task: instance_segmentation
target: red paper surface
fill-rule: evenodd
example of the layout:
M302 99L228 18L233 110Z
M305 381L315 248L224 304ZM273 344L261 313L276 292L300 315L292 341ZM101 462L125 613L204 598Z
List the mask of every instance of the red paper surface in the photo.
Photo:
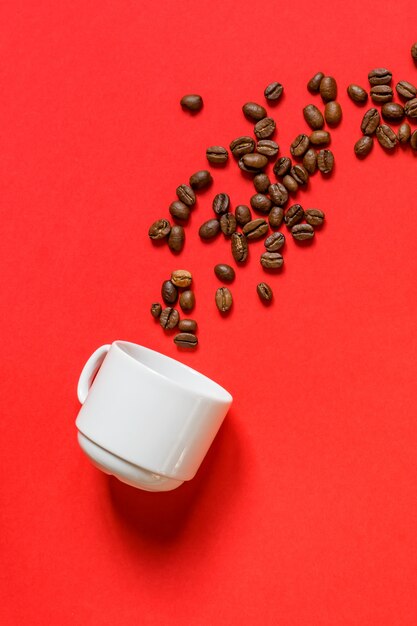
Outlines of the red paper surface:
M351 81L367 87L367 72L374 67L389 67L397 80L417 81L409 47L417 38L415 1L399 0L396 4L354 0L347 3L190 1L156 2L39 1L3 3L0 22L1 230L0 286L2 295L1 354L1 624L162 625L415 626L417 619L416 237L416 159L407 148L389 156L378 145L363 163L352 152L364 111L347 99L346 88ZM324 209L328 222L311 246L299 247L287 237L284 272L267 276L258 263L262 243L250 246L250 260L233 283L234 310L223 320L214 306L214 263L231 261L229 243L222 238L203 246L197 235L199 225L212 215L211 200L216 192L229 192L233 206L248 202L254 188L233 163L213 170L214 186L200 195L188 227L185 250L177 258L165 247L153 247L146 234L151 221L166 216L177 186L206 164L205 148L253 132L240 107L250 99L264 104L263 88L274 79L285 85L285 96L270 112L277 122L277 140L284 156L296 134L307 130L301 107L322 101L306 92L306 82L318 69L337 77L344 123L331 134L337 167L329 181L318 174L297 198L304 206ZM79 372L93 349L117 338L138 342L179 359L221 382L234 396L234 405L196 478L173 493L152 494L137 491L95 470L77 446L74 422L79 407L75 393ZM160 283L178 266L194 272L200 345L195 353L180 352L149 315L150 303L159 299ZM195 117L180 110L179 99L188 92L202 93L205 108ZM274 305L266 309L258 300L255 284L266 279L275 291Z

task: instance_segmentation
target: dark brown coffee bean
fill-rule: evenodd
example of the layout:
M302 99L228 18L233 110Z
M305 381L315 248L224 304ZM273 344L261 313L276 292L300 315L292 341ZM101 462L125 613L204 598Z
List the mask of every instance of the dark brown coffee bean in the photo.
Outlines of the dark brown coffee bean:
M317 130L319 131L314 131L309 135L310 144L315 145L313 146L328 145L330 142L330 134L328 131L322 130Z
M322 72L318 72L311 78L307 84L307 86L308 90L312 93L318 93L320 89L320 84L323 78L324 78L324 74Z
M415 98L417 95L417 88L412 84L406 81L401 81L397 83L396 88L397 93L404 99L408 100L409 99Z
M149 237L153 240L159 240L164 238L168 236L170 232L171 228L170 222L165 219L161 219L154 222L150 227L148 233Z
M271 200L266 195L262 194L256 194L251 197L250 202L251 205L254 210L264 213L268 213L272 206Z
M242 226L249 222L252 218L251 212L249 208L245 205L238 205L235 210L235 214L236 218L238 224Z
M209 162L215 164L225 164L228 160L228 153L227 149L221 146L209 146L206 151L206 157Z
M171 275L171 281L176 287L185 288L190 286L192 282L192 273L187 270L180 269L172 272Z
M372 149L373 145L373 136L364 135L355 143L354 147L354 151L357 157L363 157L367 156Z
M188 206L192 206L196 203L196 198L194 190L189 186L185 184L181 184L183 185L178 186L176 190L177 195L180 201Z
M198 338L193 333L187 332L183 332L177 334L174 338L174 343L179 347L187 349L195 349L198 344Z
M281 177L286 175L290 170L292 166L292 162L290 158L286 157L282 157L277 160L275 164L274 163L273 171L276 177Z
M253 181L255 189L258 193L266 193L271 183L269 178L267 174L263 173L262 173L255 175Z
M195 320L191 319L183 319L179 321L178 326L179 330L183 332L191 333L195 333L197 329L197 323Z
M285 205L288 200L288 192L284 185L280 183L275 183L270 185L268 189L269 194L271 199L276 206L281 207Z
M190 207L178 200L171 203L169 207L169 211L172 216L173 217L178 220L184 221L188 220L190 213Z
M340 105L337 101L328 101L325 106L325 110L324 114L327 124L332 127L336 127L340 123L342 116L342 109Z
M363 134L368 135L372 135L376 130L380 123L380 115L377 109L371 107L364 115L361 125L361 130Z
M314 227L320 227L322 226L325 219L325 215L324 212L318 209L307 209L305 212L305 218L307 223Z
M215 296L215 300L218 310L223 313L229 311L233 303L233 299L230 290L226 287L221 287L217 289Z
M189 94L183 96L180 101L181 106L185 109L192 111L198 111L202 108L203 104L203 100L201 96L196 94Z
M318 168L323 174L329 174L333 170L334 164L334 156L331 150L327 149L323 149L318 152L317 158L317 162Z
M299 185L303 185L307 184L309 177L308 171L306 169L303 165L297 164L292 167L290 174Z
M304 211L301 205L295 204L288 208L286 212L284 217L284 221L288 228L290 228L294 225L300 222L304 219Z
M279 228L283 220L284 216L284 211L282 207L274 206L273 206L270 211L268 217L269 224L271 228Z
M217 264L214 268L215 274L219 280L226 282L232 282L235 278L235 271L230 265L226 264Z
M296 157L303 156L309 147L309 139L307 135L303 134L299 134L291 144L290 149L291 154Z
M242 158L243 162L248 169L258 172L264 168L268 163L267 157L262 154L256 153L245 154Z
M393 89L388 85L382 84L380 85L376 85L372 87L370 92L372 100L376 103L380 103L380 104L392 101L393 93Z
M193 309L195 305L195 297L194 292L190 290L185 290L187 291L182 292L179 297L179 302L181 309L185 312L189 311Z
M257 219L253 220L245 225L242 230L244 234L248 240L253 240L261 238L265 236L269 229L268 223L262 217Z
M212 205L214 212L218 215L226 214L229 210L230 204L230 197L225 193L220 193L215 195Z
M206 170L201 170L196 172L190 177L189 181L190 185L194 190L198 190L208 186L214 181L210 172Z
M268 252L276 252L280 250L284 246L285 242L285 237L282 233L278 232L274 232L266 238L264 243L265 247Z
M151 306L151 312L152 316L156 319L158 319L161 313L162 309L162 307L160 303L153 303Z
M168 245L171 251L176 252L180 252L184 246L185 240L185 232L183 227L179 225L173 225L170 232L168 239Z
M383 118L389 121L399 122L403 119L404 115L404 108L400 104L392 102L384 104L381 109L382 114Z
M377 68L370 71L368 75L368 79L371 86L385 85L389 85L392 79L392 75L390 71L385 68Z
M278 100L282 95L284 89L282 85L278 82L272 82L265 88L264 93L265 98L269 101L274 102Z
M314 174L317 168L317 154L314 149L310 148L305 154L303 158L303 165L304 167L310 175Z
M246 166L243 160L243 156L242 158L238 160L238 167L243 171L254 176L255 175L262 172L262 170L251 169Z
M294 178L289 174L288 174L283 177L282 182L282 183L288 191L292 193L296 193L298 190L298 184Z
M261 300L262 301L268 303L272 300L273 296L273 293L271 288L267 283L263 282L262 282L257 285L257 292Z
M274 134L276 128L276 124L273 119L269 117L265 117L256 124L254 128L254 133L258 139L264 139L268 138Z
M294 239L301 241L308 240L313 238L315 233L313 226L307 223L308 224L298 224L294 225L291 229L291 233Z
M323 128L324 124L324 119L322 113L314 104L310 104L303 108L303 114L305 120L312 130L318 130Z
M249 119L255 121L259 121L266 117L267 113L266 109L262 106L256 103L252 102L248 102L243 105L242 109L245 116Z
M172 305L176 303L178 298L178 291L176 287L171 280L167 280L162 283L161 291L161 295L164 303L168 305Z
M242 136L233 140L230 144L230 149L234 157L239 158L246 154L254 151L255 147L255 143L254 139L248 136Z
M235 232L231 237L231 241L232 255L236 262L241 263L245 262L247 258L248 254L248 246L246 236L242 233Z
M337 96L337 85L335 79L331 76L324 76L320 83L320 94L324 103L336 100Z
M279 269L282 267L284 260L282 256L279 252L269 252L267 251L262 254L260 258L260 262L262 266L266 269Z
M415 151L417 150L417 130L415 130L412 134L410 138L410 144L411 148Z
M267 157L273 157L277 155L279 150L278 144L272 140L260 140L257 144L256 149L258 153Z
M160 315L159 320L162 328L167 329L172 329L178 324L179 320L179 314L177 310L171 307L166 307L168 308L163 309Z
M414 61L416 62L417 60L417 42L416 42L412 45L411 50L411 55Z
M398 130L398 134L397 134L399 142L402 144L406 144L409 140L411 135L411 130L410 125L406 122L402 124L401 124Z
M350 98L353 102L363 104L368 100L368 95L365 89L358 85L350 84L347 89L347 92Z
M199 235L201 239L207 240L212 238L216 236L220 231L220 222L216 219L210 219L201 225L199 229Z
M224 235L231 236L236 230L237 222L234 213L226 213L221 216L220 221L220 227Z
M376 132L376 136L381 146L386 149L390 150L394 149L397 143L397 138L394 131L388 126L383 124L377 128Z
M407 101L405 104L404 108L406 116L411 119L416 119L417 117L417 98L413 98L413 99Z

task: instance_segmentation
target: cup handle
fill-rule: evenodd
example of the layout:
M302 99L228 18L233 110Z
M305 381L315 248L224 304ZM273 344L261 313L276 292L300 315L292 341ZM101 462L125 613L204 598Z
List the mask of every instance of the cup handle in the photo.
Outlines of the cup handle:
M107 344L98 348L90 357L84 366L80 376L77 389L77 393L79 401L82 405L86 399L94 378L100 367L112 344Z

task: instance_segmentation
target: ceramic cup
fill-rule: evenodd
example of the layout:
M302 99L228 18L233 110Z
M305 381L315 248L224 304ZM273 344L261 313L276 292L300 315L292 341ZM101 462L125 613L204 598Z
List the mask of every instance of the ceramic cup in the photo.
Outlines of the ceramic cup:
M82 371L78 385L78 398L82 405L76 420L79 445L96 467L130 485L150 491L165 491L174 489L194 476L213 440L232 402L232 396L218 384L182 363L142 346L124 341L116 341L109 345L104 345L97 349L88 360Z

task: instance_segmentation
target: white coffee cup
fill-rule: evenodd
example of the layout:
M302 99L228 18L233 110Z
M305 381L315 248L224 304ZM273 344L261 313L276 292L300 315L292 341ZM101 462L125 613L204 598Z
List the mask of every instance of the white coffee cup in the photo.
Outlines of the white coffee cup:
M80 446L96 467L130 485L150 491L165 491L174 489L194 476L213 440L232 402L232 396L218 384L191 368L171 358L139 345L124 341L116 341L109 345L103 345L94 352L83 368L78 385L78 397L82 405L76 421Z

